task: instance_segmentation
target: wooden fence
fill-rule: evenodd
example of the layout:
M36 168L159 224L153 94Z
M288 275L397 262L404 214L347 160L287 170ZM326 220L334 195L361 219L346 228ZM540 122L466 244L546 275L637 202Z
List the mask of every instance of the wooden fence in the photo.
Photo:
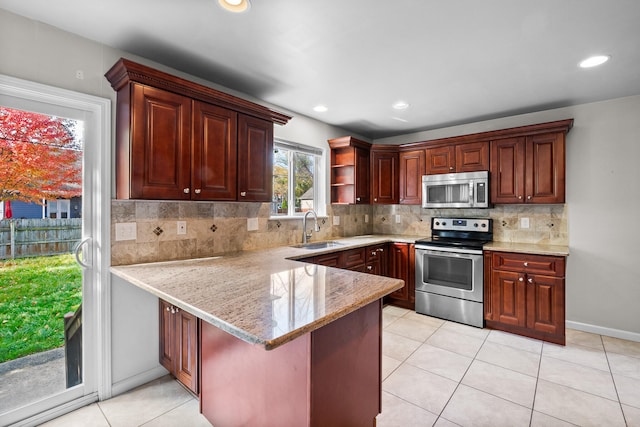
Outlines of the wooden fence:
M9 259L69 253L73 251L77 243L81 240L82 232L81 228L82 218L72 218L70 219L8 219L0 220L0 259Z

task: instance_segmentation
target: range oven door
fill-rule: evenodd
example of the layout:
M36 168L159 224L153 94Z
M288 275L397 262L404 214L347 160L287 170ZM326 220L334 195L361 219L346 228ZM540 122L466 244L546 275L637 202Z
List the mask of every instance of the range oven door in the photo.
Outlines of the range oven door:
M416 247L416 281L415 285L416 291L426 292L483 303L483 257L481 251L477 251L443 247Z

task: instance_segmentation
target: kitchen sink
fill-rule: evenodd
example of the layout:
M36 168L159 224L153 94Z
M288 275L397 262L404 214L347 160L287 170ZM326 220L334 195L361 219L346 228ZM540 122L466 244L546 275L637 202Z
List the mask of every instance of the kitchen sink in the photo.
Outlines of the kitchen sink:
M312 249L320 249L336 247L342 246L345 244L335 241L322 241L318 242L313 242L295 245L291 246L295 248Z

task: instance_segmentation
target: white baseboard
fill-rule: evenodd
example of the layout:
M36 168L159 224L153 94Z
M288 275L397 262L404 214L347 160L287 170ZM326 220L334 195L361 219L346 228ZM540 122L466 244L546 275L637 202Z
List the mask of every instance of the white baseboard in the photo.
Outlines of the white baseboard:
M121 381L112 385L112 397L114 397L142 385L159 378L168 374L168 371L163 367L159 365L157 367Z
M598 326L594 325L571 321L566 321L566 328L574 329L579 331L588 332L611 337L633 341L640 342L640 333Z

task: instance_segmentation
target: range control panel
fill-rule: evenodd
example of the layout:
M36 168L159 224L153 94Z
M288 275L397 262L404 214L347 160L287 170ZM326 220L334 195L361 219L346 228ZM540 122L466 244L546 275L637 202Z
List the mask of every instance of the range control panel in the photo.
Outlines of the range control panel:
M465 218L439 218L433 217L431 223L431 229L434 230L454 231L491 232L491 219Z

